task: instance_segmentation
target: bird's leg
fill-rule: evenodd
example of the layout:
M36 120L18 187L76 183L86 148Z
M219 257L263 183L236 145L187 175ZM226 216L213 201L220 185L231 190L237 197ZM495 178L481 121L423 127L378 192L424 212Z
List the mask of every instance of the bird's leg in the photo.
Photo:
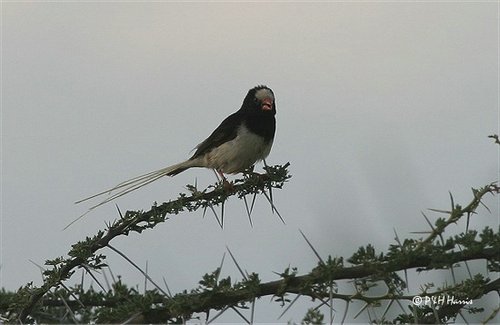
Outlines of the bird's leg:
M261 178L268 178L268 173L266 168L268 167L267 163L265 159L263 159L264 168L266 172L260 175Z
M217 175L221 177L223 184L224 188L228 191L232 191L234 188L232 184L228 181L221 170L217 169L216 170L215 169Z
M216 169L213 169L215 175L217 179L217 181L221 181L220 176L219 178L219 174Z

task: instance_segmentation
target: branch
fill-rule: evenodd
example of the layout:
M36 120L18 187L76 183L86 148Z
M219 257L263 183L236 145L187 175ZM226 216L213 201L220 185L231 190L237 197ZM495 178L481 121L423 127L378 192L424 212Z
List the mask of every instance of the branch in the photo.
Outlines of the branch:
M339 299L349 302L355 300L362 301L368 304L372 304L385 300L406 300L411 301L414 296L398 294L392 291L382 296L368 296L360 292L352 294L340 294L322 289L324 284L339 280L371 278L379 279L381 275L414 268L431 268L440 257L433 257L423 251L419 254L407 254L406 262L397 265L390 261L374 265L361 265L346 267L341 266L338 260L330 259L320 264L308 274L297 276L287 270L281 274L282 279L261 284L255 274L248 275L246 280L232 284L228 279L217 280L220 273L220 267L211 275L216 275L215 279L206 274L201 282L202 287L190 293L180 293L171 298L160 294L154 295L154 299L148 298L148 303L157 307L137 310L137 299L123 297L114 300L107 295L105 301L84 299L93 296L85 295L77 301L73 300L65 302L51 299L42 301L45 306L62 306L66 304L72 307L78 307L82 302L87 308L92 307L106 306L121 311L113 318L103 320L107 322L119 322L130 316L118 307L131 301L136 302L131 306L133 313L140 313L143 317L142 322L151 323L164 322L169 319L188 317L194 313L207 312L212 309L218 310L232 306L242 306L246 303L267 296L283 297L287 293L308 296L314 299ZM490 260L499 260L498 247L490 247L480 251L473 249L447 253L447 262L453 264L466 261L483 259ZM489 282L481 278L468 284L468 299L478 299L489 292L500 290L500 279ZM466 286L462 283L430 293L425 290L421 295L434 296L457 291L464 292ZM463 308L463 304L444 305L439 311L438 316L448 315ZM436 321L432 314L431 322ZM425 318L418 321L425 322Z
M453 199L453 197L450 193L451 205L451 211L447 211L434 209L429 210L440 213L449 214L447 221L437 223L435 228L432 228L432 230L428 237L420 243L420 246L423 246L431 242L439 236L441 236L449 225L455 223L462 217L466 214L468 219L474 214L479 204L482 204L482 199L487 193L494 194L498 194L500 191L500 187L497 186L495 182L476 190L478 189L472 189L474 197L470 203L464 208L457 204L455 206Z
M500 145L500 140L498 135L496 134L492 134L494 135L490 135L487 137L494 139L495 141L495 143Z
M475 295L467 298L475 300L492 291L500 291L500 278L487 283L483 286L479 286L477 291ZM466 306L466 303L454 303L452 304L446 304L442 306L437 311L437 315L439 319L442 319L448 315L453 314L457 314L462 308ZM435 314L428 314L423 318L418 321L423 324L436 324Z
M265 191L272 188L280 188L290 178L286 166L266 167L266 175L245 174L243 179L235 181L233 190L229 192L221 186L212 186L200 192L194 186L188 186L191 195L181 194L176 200L153 206L149 211L128 211L105 231L101 231L95 236L72 246L67 259L61 258L45 262L53 268L44 272L44 284L39 288L33 288L29 285L19 290L16 300L21 303L11 304L11 320L17 319L24 322L38 304L45 306L81 306L82 301L87 307L98 306L111 306L106 316L105 322L120 321L132 315L140 315L141 321L150 323L186 319L194 313L241 307L258 298L271 295L277 297L277 301L286 302L285 296L290 293L321 300L324 305L333 299L341 299L347 302L355 300L364 301L367 306L383 300L410 300L412 296L402 294L405 284L395 272L411 269L426 270L451 268L456 263L474 260L486 260L489 272L498 272L500 268L500 238L498 232L486 227L481 234L466 229L465 233L444 240L443 235L448 226L459 221L463 216L471 217L482 202L483 197L489 193L495 195L500 189L494 182L478 190L473 189L473 200L463 208L451 200L451 211L432 210L449 215L447 219L439 218L434 226L427 220L432 230L427 237L418 240L406 239L402 242L396 237L397 245L391 245L387 253L376 254L372 246L361 247L348 261L351 265L344 266L343 258L320 259L318 266L308 273L298 276L295 270L284 270L279 280L261 283L256 273L245 276L243 281L232 284L230 278L219 280L220 267L212 274L206 274L200 283L200 287L189 292L185 291L172 297L160 294L156 289L142 295L129 291L130 296L118 295L118 299L108 295L102 305L97 299L94 304L86 300L83 292L79 300L67 300L41 299L53 288L58 292L58 287L75 272L74 268L81 267L98 269L103 267L104 256L95 254L101 249L109 245L111 240L119 236L126 236L131 232L141 232L167 220L169 216L184 211L194 211L200 208L206 209L223 203L232 195L242 198L249 194L265 194L275 212L272 201ZM430 293L424 292L428 296L462 290L467 287L469 299L478 299L488 292L500 290L500 281L480 278L466 286L465 282ZM353 295L333 293L334 281L354 279L356 291ZM457 313L465 306L456 307L447 305L433 312L432 322ZM378 281L386 282L388 293L380 296L368 296L367 291ZM425 311L419 310L421 316L416 321L427 321Z
M131 232L141 233L145 229L152 228L168 219L168 215L174 215L184 211L194 211L200 208L206 208L222 204L230 197L235 195L241 198L250 193L265 193L266 189L276 188L281 189L284 183L291 177L287 170L289 163L282 166L264 167L266 174L262 175L254 173L244 175L243 179L236 180L231 191L227 191L221 184L209 187L203 191L198 191L195 186L188 185L191 195L182 194L175 200L152 206L149 211L127 211L124 216L109 227L106 232L100 231L93 237L74 244L68 254L71 258L66 259L60 258L46 262L47 265L52 265L53 269L44 272L44 284L38 288L25 287L19 290L18 294L28 296L23 299L25 303L17 307L19 320L24 322L35 306L50 289L57 286L73 274L75 268L85 265L100 268L105 265L102 263L104 256L94 254L108 245L110 241L119 236L126 236Z
M498 187L491 183L479 190L473 190L474 198L463 208L452 203L453 208L448 219L438 219L433 230L427 238L416 241L407 239L402 242L397 239L398 245L391 245L387 254L376 255L373 247L360 248L349 260L353 266L344 267L342 258L321 259L317 267L307 274L299 276L288 270L281 274L281 279L261 284L257 276L231 285L230 280L214 280L207 274L200 283L202 287L189 293L176 294L173 298L158 295L155 301L155 308L137 311L132 305L130 308L142 314L145 322L155 322L167 319L177 319L201 312L207 312L212 309L222 309L231 306L240 306L264 296L276 296L284 302L284 296L289 293L310 297L314 299L340 299L347 301L358 300L370 304L386 299L410 300L413 296L405 295L393 287L383 296L367 296L365 288L353 294L339 294L327 289L333 281L354 279L368 283L390 279L395 272L416 268L417 271L448 268L456 263L482 259L488 261L494 273L500 262L500 239L498 233L487 227L480 236L476 231L469 231L444 241L442 234L449 225L456 222L463 216L473 214L487 193L498 194ZM494 281L487 284L481 282L475 285L481 291L476 291L467 298L476 299L488 292L500 289L500 281ZM450 287L432 293L424 292L428 296L451 292L462 284ZM438 316L461 309L446 307ZM121 321L124 319L106 319L106 321ZM220 267L215 273L217 279L220 273ZM458 244L462 249L454 250ZM435 240L439 235L441 242ZM127 315L122 312L120 316Z
M411 256L406 263L397 266L389 262L374 266L357 266L341 268L332 266L319 272L315 269L311 273L300 276L291 276L284 279L236 289L215 290L208 292L185 294L179 294L170 299L163 300L163 307L147 311L143 314L146 322L154 322L163 319L173 319L194 313L206 312L212 309L221 309L226 306L235 306L266 296L281 296L285 293L297 294L314 298L328 298L341 299L346 301L359 300L370 303L384 299L404 299L411 300L412 296L400 296L388 295L380 297L367 297L361 294L345 295L314 290L312 285L320 285L325 283L325 273L327 273L330 281L348 279L357 279L414 268L423 268L430 267L434 261L426 254ZM498 258L498 250L491 248L480 253L467 251L450 253L452 263L473 260ZM500 290L500 281L493 281L486 287L482 293L470 298L475 299L490 291Z

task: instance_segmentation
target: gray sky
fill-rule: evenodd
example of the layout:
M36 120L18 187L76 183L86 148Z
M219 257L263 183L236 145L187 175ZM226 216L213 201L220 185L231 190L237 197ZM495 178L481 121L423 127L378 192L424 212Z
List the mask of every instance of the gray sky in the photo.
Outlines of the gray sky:
M267 164L291 163L292 180L275 195L276 205L288 223L284 226L260 197L250 228L243 203L234 198L227 204L225 230L221 230L210 214L203 218L201 212L176 216L154 230L116 240L113 244L141 266L148 261L150 275L160 283L164 275L173 291L195 288L202 275L217 268L227 244L246 270L258 272L264 281L272 280L289 265L298 267L301 274L310 270L317 261L297 230L302 229L323 256L349 256L361 245L371 243L381 251L394 241L394 228L401 237L428 228L420 213L427 208L449 208L449 190L459 204L471 200L470 188L482 186L499 178L498 149L486 135L499 132L498 4L449 2L403 3L165 3L27 2L3 3L2 72L2 181L0 286L12 291L32 280L40 284L40 272L29 260L42 264L47 259L66 254L72 244L94 233L117 215L113 204L100 208L66 231L60 230L89 206L72 203L131 177L181 161L228 115L238 109L248 89L260 83L273 88L277 99L277 135ZM173 178L164 179L116 201L122 209L147 209L153 201L164 202L183 190L184 185L195 181L206 186L215 180L212 171L194 168ZM105 251L113 271L131 285L143 283L143 277L113 252ZM491 214L485 212L472 220L473 227L498 224L498 200L488 199ZM263 298L257 309L257 321L273 322L282 311ZM300 320L309 304L293 308L282 320ZM224 275L239 276L235 267L227 262ZM415 289L424 281L416 276L411 281ZM466 227L461 223L452 229L460 233Z

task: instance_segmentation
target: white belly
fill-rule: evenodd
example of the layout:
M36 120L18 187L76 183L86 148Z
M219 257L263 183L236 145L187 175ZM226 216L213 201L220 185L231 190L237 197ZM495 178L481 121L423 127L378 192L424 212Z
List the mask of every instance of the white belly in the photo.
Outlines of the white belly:
M272 145L272 141L266 144L263 138L250 132L243 124L239 129L237 135L234 139L223 144L209 152L204 158L205 167L217 169L227 174L238 173L254 165L256 162L265 158L269 155Z

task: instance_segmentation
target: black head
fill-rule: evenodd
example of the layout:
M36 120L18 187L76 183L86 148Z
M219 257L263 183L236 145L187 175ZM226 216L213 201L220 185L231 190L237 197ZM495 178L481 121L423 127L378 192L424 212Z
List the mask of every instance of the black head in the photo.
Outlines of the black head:
M242 106L240 110L250 113L260 113L268 115L276 115L276 107L274 94L272 90L266 86L260 85L249 90L243 102Z

